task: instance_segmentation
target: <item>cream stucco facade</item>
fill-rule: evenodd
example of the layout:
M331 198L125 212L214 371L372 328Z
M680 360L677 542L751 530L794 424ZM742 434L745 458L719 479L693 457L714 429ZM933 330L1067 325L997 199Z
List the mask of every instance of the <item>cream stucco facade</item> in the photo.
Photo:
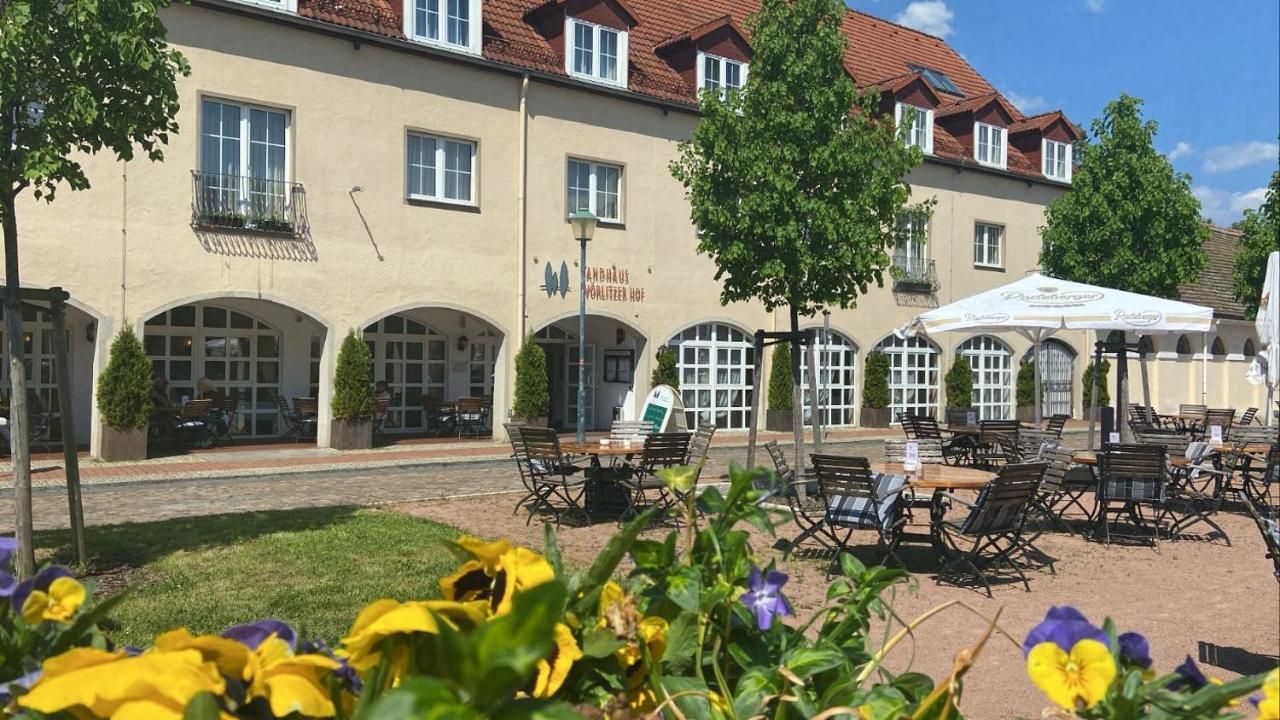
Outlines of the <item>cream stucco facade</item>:
M684 334L689 337L691 403L739 428L749 359L726 330L782 329L785 319L751 303L720 306L712 262L699 254L682 190L667 168L698 118L687 110L477 62L455 61L396 42L365 42L302 20L271 21L270 12L204 5L172 7L163 14L171 42L191 62L191 76L180 81L180 132L171 138L162 164L95 156L84 160L92 190L60 193L51 206L26 198L19 207L22 276L28 285L66 287L76 311L70 319L77 421L96 451L99 431L90 382L104 366L111 339L125 324L137 329L179 393L204 375L242 395L256 435L274 434L274 397L319 396L321 445L328 441L328 402L335 351L345 333L372 328L378 376L396 386L399 429L416 430L422 421L420 393L444 399L490 394L497 423L508 416L514 350L520 336L539 333L560 369L570 364L577 313L577 248L566 220L566 181L570 157L621 166L620 222L601 225L589 249L588 267L596 274L588 298L594 425L604 426L629 395L644 397L655 349ZM914 199L936 199L925 251L936 267L937 293L894 292L889 279L850 310L833 310L829 325L850 345L847 405L856 407L865 355L920 310L1012 281L1036 266L1044 208L1065 186L929 160L910 175ZM286 178L303 186L309 233L299 238L192 228L193 171L201 169L201 106L207 98L286 112ZM1222 329L1230 354L1224 359L1161 358L1153 375L1153 397L1161 407L1199 400L1206 376L1209 405L1262 405L1263 395L1245 383L1239 354L1250 329L1242 324ZM411 131L475 143L473 203L463 205L407 199L406 142ZM979 269L973 262L974 226L980 222L1004 227L1001 268ZM1064 402L1079 416L1082 358L1093 338L1070 332L1061 338L1076 356ZM1011 410L1013 374L1028 345L1012 334L987 348L1012 358L1002 376ZM935 337L937 382L968 335ZM553 415L570 410L568 371L554 381ZM633 376L604 377L620 350L634 354ZM558 278L568 268L567 293L545 287L548 269ZM701 345L695 325L720 324Z

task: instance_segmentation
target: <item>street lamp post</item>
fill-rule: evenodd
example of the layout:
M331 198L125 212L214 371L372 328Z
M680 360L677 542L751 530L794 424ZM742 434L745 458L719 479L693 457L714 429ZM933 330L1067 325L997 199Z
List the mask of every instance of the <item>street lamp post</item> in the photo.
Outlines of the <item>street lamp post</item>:
M586 349L585 336L586 306L586 255L587 243L592 239L597 222L597 217L586 209L576 211L570 215L570 221L575 237L580 245L579 276L578 369L576 437L578 443L585 443L586 421L586 366L585 353Z

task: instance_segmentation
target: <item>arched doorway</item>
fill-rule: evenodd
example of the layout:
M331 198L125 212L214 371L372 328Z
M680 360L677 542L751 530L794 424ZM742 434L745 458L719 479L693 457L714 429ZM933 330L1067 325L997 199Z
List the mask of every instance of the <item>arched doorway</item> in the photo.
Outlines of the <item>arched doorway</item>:
M1056 414L1073 415L1073 386L1075 374L1074 363L1077 355L1070 345L1055 339L1049 339L1042 342L1041 349L1041 358L1044 365L1042 376L1042 389L1044 396L1043 416L1047 417ZM1033 346L1024 355L1023 362L1029 362L1034 358L1035 350Z
M680 376L680 389L688 426L695 427L699 422L712 424L721 429L745 429L749 427L754 381L754 336L728 323L708 322L689 327L672 337L667 346L676 349Z
M622 321L605 315L588 315L586 319L585 352L586 399L584 416L586 430L608 430L613 420L633 413L636 408L628 406L628 394L634 390L636 369L644 355L648 340L633 327ZM534 338L546 354L550 395L549 420L552 426L563 430L576 429L578 409L578 359L579 355L578 318L574 315L546 324L534 333ZM632 393L632 402L638 402Z
M52 317L34 305L24 304L22 312L22 337L29 416L41 415L49 418L48 431L36 440L37 446L54 445L62 441L60 401L57 385L53 340ZM88 442L91 431L90 421L94 371L94 356L98 325L94 316L68 304L65 313L68 363L72 393L72 407L78 444ZM4 308L0 306L0 395L4 395L6 408L11 391Z
M957 350L957 354L964 357L971 365L973 381L972 402L980 420L1007 419L1013 416L1013 387L1012 352L1004 342L990 335L979 335L965 341Z
M819 340L815 351L818 379L817 393L823 427L848 426L856 424L858 413L858 402L856 390L858 350L856 344L839 332L831 330L824 344L821 340L821 329L818 333ZM805 425L812 425L811 394L816 389L811 386L807 360L802 360L801 367L802 382L805 390L803 412Z
M891 335L883 339L875 348L888 356L890 367L890 409L894 416L900 412L936 417L938 409L939 381L939 351L930 341L920 336L905 338Z

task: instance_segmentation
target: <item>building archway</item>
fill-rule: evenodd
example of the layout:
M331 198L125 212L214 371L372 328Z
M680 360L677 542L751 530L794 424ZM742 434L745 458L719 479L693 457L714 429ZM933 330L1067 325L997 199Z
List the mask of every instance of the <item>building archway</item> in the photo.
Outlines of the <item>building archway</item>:
M891 334L880 341L874 349L888 356L890 367L889 387L890 391L890 408L894 418L899 413L909 413L937 417L939 398L939 372L940 352L935 344L920 335L906 338Z
M1008 419L1013 416L1013 354L1007 344L992 335L977 335L967 340L957 348L957 354L968 360L972 370L973 386L971 400L980 420Z
M687 425L694 428L699 423L710 423L721 429L747 429L751 420L750 413L756 381L754 374L755 355L753 334L727 322L705 322L687 327L674 335L667 345L676 350L682 400L685 407Z
M644 361L648 340L641 332L627 322L611 315L591 313L586 316L585 349L586 385L585 423L588 430L604 430L610 427L614 419L634 418L639 402L637 384L641 391L649 386L646 378L637 379L638 370L648 367ZM578 316L573 314L544 323L532 336L546 354L550 392L549 423L562 430L576 429L578 409Z
M832 328L824 344L821 339L821 329L817 331L818 343L815 349L815 361L818 371L818 382L817 387L820 415L824 428L856 425L859 412L857 389L858 382L858 346L850 337ZM802 360L801 371L804 394L803 418L806 425L812 425L811 394L815 389L811 386L807 360Z
M1057 339L1051 338L1043 341L1041 349L1041 356L1044 366L1041 377L1044 396L1043 412L1046 417L1056 414L1073 415L1073 386L1075 378L1074 364L1076 359L1076 352L1070 345ZM1023 363L1030 362L1035 356L1034 346L1027 350L1022 359Z

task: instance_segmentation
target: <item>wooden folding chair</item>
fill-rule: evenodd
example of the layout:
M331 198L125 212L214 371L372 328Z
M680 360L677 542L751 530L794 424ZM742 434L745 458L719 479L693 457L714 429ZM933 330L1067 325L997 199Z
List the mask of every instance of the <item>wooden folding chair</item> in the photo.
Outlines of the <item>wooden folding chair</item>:
M971 509L962 523L943 521L940 525L940 535L945 545L955 553L940 569L936 579L939 583L946 579L956 583L962 578L971 577L982 583L988 595L992 596L988 574L1002 567L1010 568L1022 581L1026 590L1030 591L1029 580L1014 558L1027 550L1022 535L1028 508L1036 497L1047 463L1037 462L1005 465L998 475L981 490L976 501L972 502L948 493L944 497Z
M813 540L823 549L830 549L830 545L822 533L822 526L825 516L827 505L816 482L806 479L799 478L790 466L785 454L776 441L769 441L764 446L771 458L780 481L778 484L792 514L793 521L801 531L794 539L785 542L784 556L787 556L806 541Z
M519 431L524 448L531 487L535 496L534 501L536 507L546 509L553 514L558 528L566 514L577 513L585 517L586 513L581 501L585 491L584 479L571 475L578 470L567 462L561 450L558 437L555 431L549 428L524 427Z
M632 485L630 514L637 512L642 505L648 504L648 491L657 491L655 502L666 512L679 500L679 496L670 491L665 481L656 475L658 470L685 464L692 435L683 431L673 433L652 433L646 436L640 460L631 481Z
M850 540L855 530L873 530L877 537L877 546L883 553L883 559L892 558L903 565L896 552L907 519L901 494L907 489L907 477L903 475L886 475L878 477L870 471L867 458L813 453L811 457L820 492L827 504L823 528L838 552L851 552Z
M1127 514L1136 528L1148 526L1148 519L1142 516L1142 507L1149 507L1157 514L1165 503L1167 482L1166 447L1162 445L1136 445L1110 444L1099 457L1100 478L1097 494L1097 520L1100 524L1105 544L1109 544L1113 534L1108 514ZM1120 535L1137 539L1147 536L1158 547L1159 536L1158 515L1150 518L1150 534L1146 536L1135 535ZM1119 503L1119 507L1113 507L1113 503Z

